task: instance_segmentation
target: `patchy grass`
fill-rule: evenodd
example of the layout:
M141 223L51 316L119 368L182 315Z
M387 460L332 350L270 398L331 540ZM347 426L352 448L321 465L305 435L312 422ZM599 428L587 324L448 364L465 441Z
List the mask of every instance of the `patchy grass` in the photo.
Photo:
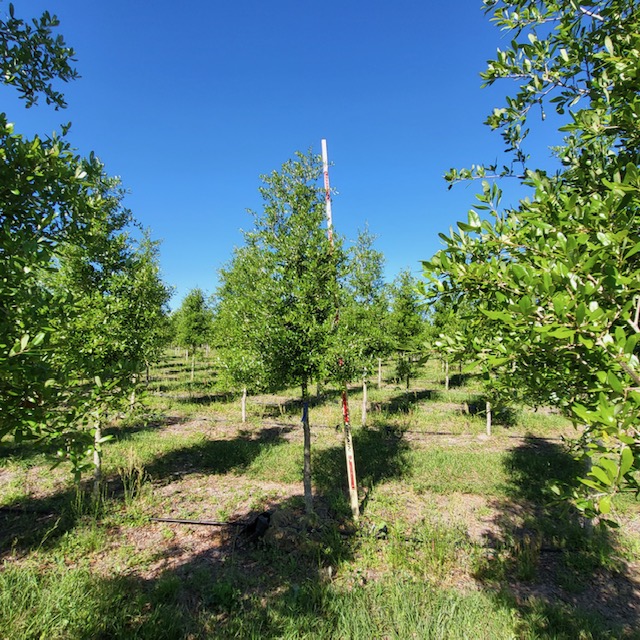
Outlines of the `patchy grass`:
M212 357L197 360L191 382L191 363L174 352L153 371L144 408L108 428L114 438L105 448L105 484L98 500L72 482L65 468L51 469L45 456L31 443L0 445L0 638L637 638L640 625L640 510L635 499L624 498L619 532L589 528L572 509L553 504L548 484L553 480L571 484L579 470L559 439L571 433L571 425L557 413L520 407L500 415L491 438L486 437L479 382L469 375L446 392L438 363L428 363L409 390L387 378L380 389L370 384L367 427L360 427L362 387L349 388L362 517L353 524L347 499L339 392L327 386L311 403L312 461L316 516L305 518L301 493L302 439L298 389L249 398L247 423L241 423L239 396L219 387ZM243 528L265 510L272 516L266 535L258 540ZM214 521L216 526L153 521L153 517Z

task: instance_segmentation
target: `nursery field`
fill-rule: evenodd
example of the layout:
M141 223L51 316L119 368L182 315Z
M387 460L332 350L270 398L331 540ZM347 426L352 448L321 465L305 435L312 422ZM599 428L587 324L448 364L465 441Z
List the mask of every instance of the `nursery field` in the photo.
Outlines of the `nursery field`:
M570 485L580 471L562 439L575 433L569 422L552 410L517 408L495 412L492 436L486 436L481 387L473 377L453 376L450 390L445 390L439 362L428 362L408 389L391 378L391 366L385 368L381 387L370 381L366 427L361 426L362 388L355 385L349 390L361 511L360 521L353 523L348 501L339 391L328 384L312 397L310 412L315 516L304 517L300 391L248 397L246 423L241 420L240 395L220 387L212 360L203 356L194 365L172 350L151 372L148 392L134 412L104 430L113 438L104 446L104 481L99 498L92 497L90 486L78 488L65 465L51 469L50 458L34 445L4 442L0 445L0 639L106 638L452 638L486 639L529 638L640 638L640 505L631 494L618 502L619 529L592 527L569 508L555 503L550 484ZM268 513L266 532L254 527L260 514ZM156 519L204 521L210 524L174 523Z

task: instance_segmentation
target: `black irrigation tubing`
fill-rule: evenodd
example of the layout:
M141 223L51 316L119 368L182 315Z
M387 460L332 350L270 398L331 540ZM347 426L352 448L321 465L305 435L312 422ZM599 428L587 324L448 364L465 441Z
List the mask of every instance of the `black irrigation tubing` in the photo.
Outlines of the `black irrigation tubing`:
M229 521L225 522L217 521L195 520L168 518L157 518L153 517L149 519L154 522L160 522L180 524L188 524L208 526L247 526L250 522L236 521Z

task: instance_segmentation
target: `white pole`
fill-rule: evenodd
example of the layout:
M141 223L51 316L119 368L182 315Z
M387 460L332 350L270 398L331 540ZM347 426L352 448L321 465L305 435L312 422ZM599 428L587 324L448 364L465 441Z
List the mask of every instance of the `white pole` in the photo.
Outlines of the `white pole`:
M359 505L354 451L352 438L347 391L347 383L345 381L342 393L342 401L344 432L345 452L347 470L347 475L352 513L354 520L359 520ZM329 178L329 168L326 138L321 140L324 179L326 212L328 235L331 246L333 246L333 234L331 201L331 196Z
M324 177L325 197L326 215L327 221L328 237L331 244L333 247L333 232L332 219L331 196L329 178L329 169L327 145L326 139L322 139L321 144L322 150L323 172Z

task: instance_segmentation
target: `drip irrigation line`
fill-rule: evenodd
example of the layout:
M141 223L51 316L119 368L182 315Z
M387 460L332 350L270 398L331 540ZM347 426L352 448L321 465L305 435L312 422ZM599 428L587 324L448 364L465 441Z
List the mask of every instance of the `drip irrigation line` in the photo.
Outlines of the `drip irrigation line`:
M157 518L153 517L149 519L154 522L160 522L180 524L188 524L208 526L246 526L251 523L246 522L232 521L223 522L219 521L195 520L168 518Z

